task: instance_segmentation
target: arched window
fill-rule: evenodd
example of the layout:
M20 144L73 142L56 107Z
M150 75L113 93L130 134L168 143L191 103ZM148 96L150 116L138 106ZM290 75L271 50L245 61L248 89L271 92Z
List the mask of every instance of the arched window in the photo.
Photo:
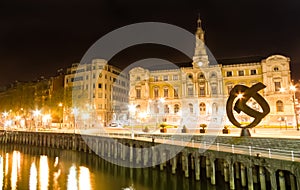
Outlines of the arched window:
M212 72L210 76L210 78L216 78L217 76L218 75L214 72Z
M203 73L199 73L198 75L198 79L204 79L205 78Z
M216 103L213 103L212 106L212 114L217 114L218 112L218 107Z
M213 95L217 95L218 93L218 88L217 83L212 83L211 86L211 94Z
M187 74L187 79L189 80L193 80L193 75L191 74Z
M158 98L159 96L159 88L158 87L154 87L154 98Z
M205 103L201 102L199 105L200 113L202 115L206 113L206 107Z
M136 79L136 81L140 81L141 80L140 76L137 76Z
M179 109L179 105L177 104L175 104L174 107L174 113L178 113L180 108Z
M279 112L284 112L284 106L282 101L280 100L279 99L276 103L276 111Z
M279 69L276 65L273 69L275 72L279 71Z
M193 104L191 103L189 103L189 111L192 115L193 111Z

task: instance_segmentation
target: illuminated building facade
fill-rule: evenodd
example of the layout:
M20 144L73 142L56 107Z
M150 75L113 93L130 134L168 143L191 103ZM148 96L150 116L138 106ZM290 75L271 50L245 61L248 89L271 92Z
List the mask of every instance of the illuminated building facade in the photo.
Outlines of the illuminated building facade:
M100 59L94 59L91 63L85 64L74 64L69 68L67 69L67 73L65 77L65 89L71 88L73 100L73 106L76 106L82 112L81 116L85 115L87 120L94 122L100 123L105 126L112 120L117 119L121 119L122 116L127 114L128 96L128 76L123 74L120 69L108 64L106 60ZM96 123L89 123L90 126Z
M296 121L295 119L294 104L297 99L292 100L294 92L290 88L291 83L290 68L290 59L281 55L274 55L265 59L260 57L226 60L219 60L218 63L209 57L204 42L204 32L201 26L201 20L198 18L198 25L196 33L196 43L195 51L191 67L182 67L177 69L163 70L150 70L140 67L134 68L129 72L130 78L130 83L129 104L136 106L135 118L140 118L139 113L143 116L147 115L149 123L158 123L164 120L170 123L185 125L188 127L195 127L202 123L210 124L224 122L224 125L230 125L225 113L226 102L230 91L235 85L240 84L250 87L254 84L260 82L264 83L267 87L259 92L266 100L270 106L271 112L261 123L261 125L270 125L295 126ZM241 122L247 123L251 122L251 118L244 114L236 114L237 119ZM257 110L261 110L260 106L251 98L246 104Z

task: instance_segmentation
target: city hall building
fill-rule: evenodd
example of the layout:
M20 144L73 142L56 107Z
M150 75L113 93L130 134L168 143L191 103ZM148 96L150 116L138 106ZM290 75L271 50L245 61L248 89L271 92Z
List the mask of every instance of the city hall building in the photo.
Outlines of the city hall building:
M205 33L201 26L201 20L198 18L197 25L196 37L202 41L196 40L195 52L193 57L193 61L189 67L182 67L177 69L163 70L151 70L140 67L132 68L129 73L130 78L129 105L135 106L135 110L129 110L129 114L138 121L156 124L165 121L172 124L181 125L185 125L188 127L199 127L199 124L218 125L221 123L225 125L231 125L226 116L226 103L230 92L233 87L238 84L244 85L249 87L259 82L263 83L267 87L259 92L265 99L268 103L271 111L263 120L260 124L262 126L272 126L276 125L289 126L296 126L295 106L296 100L294 96L295 89L289 87L292 86L290 72L290 58L280 55L274 55L264 58L257 57L227 60L212 61L207 52L204 39ZM252 121L250 117L243 113L239 114L234 114L240 122L246 124ZM247 104L253 109L262 111L262 109L254 99L250 98Z

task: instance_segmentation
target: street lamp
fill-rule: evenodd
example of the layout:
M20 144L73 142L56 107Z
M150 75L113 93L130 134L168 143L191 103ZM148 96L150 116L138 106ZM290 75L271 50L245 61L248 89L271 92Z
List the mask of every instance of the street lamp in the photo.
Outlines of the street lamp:
M130 113L135 113L136 109L136 106L132 104L130 104L129 106L128 104L129 112L130 112L129 115L129 123L131 126L131 134L132 140L134 138L133 127L132 123L131 125L132 114Z

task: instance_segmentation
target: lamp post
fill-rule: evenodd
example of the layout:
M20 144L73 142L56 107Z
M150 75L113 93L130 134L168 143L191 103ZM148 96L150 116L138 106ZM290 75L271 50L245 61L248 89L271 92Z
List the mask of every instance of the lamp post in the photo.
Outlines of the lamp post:
M134 138L133 127L132 122L131 124L132 114L130 113L134 113L136 110L136 106L132 104L130 104L129 106L128 104L129 112L129 123L131 126L131 134L132 140Z

